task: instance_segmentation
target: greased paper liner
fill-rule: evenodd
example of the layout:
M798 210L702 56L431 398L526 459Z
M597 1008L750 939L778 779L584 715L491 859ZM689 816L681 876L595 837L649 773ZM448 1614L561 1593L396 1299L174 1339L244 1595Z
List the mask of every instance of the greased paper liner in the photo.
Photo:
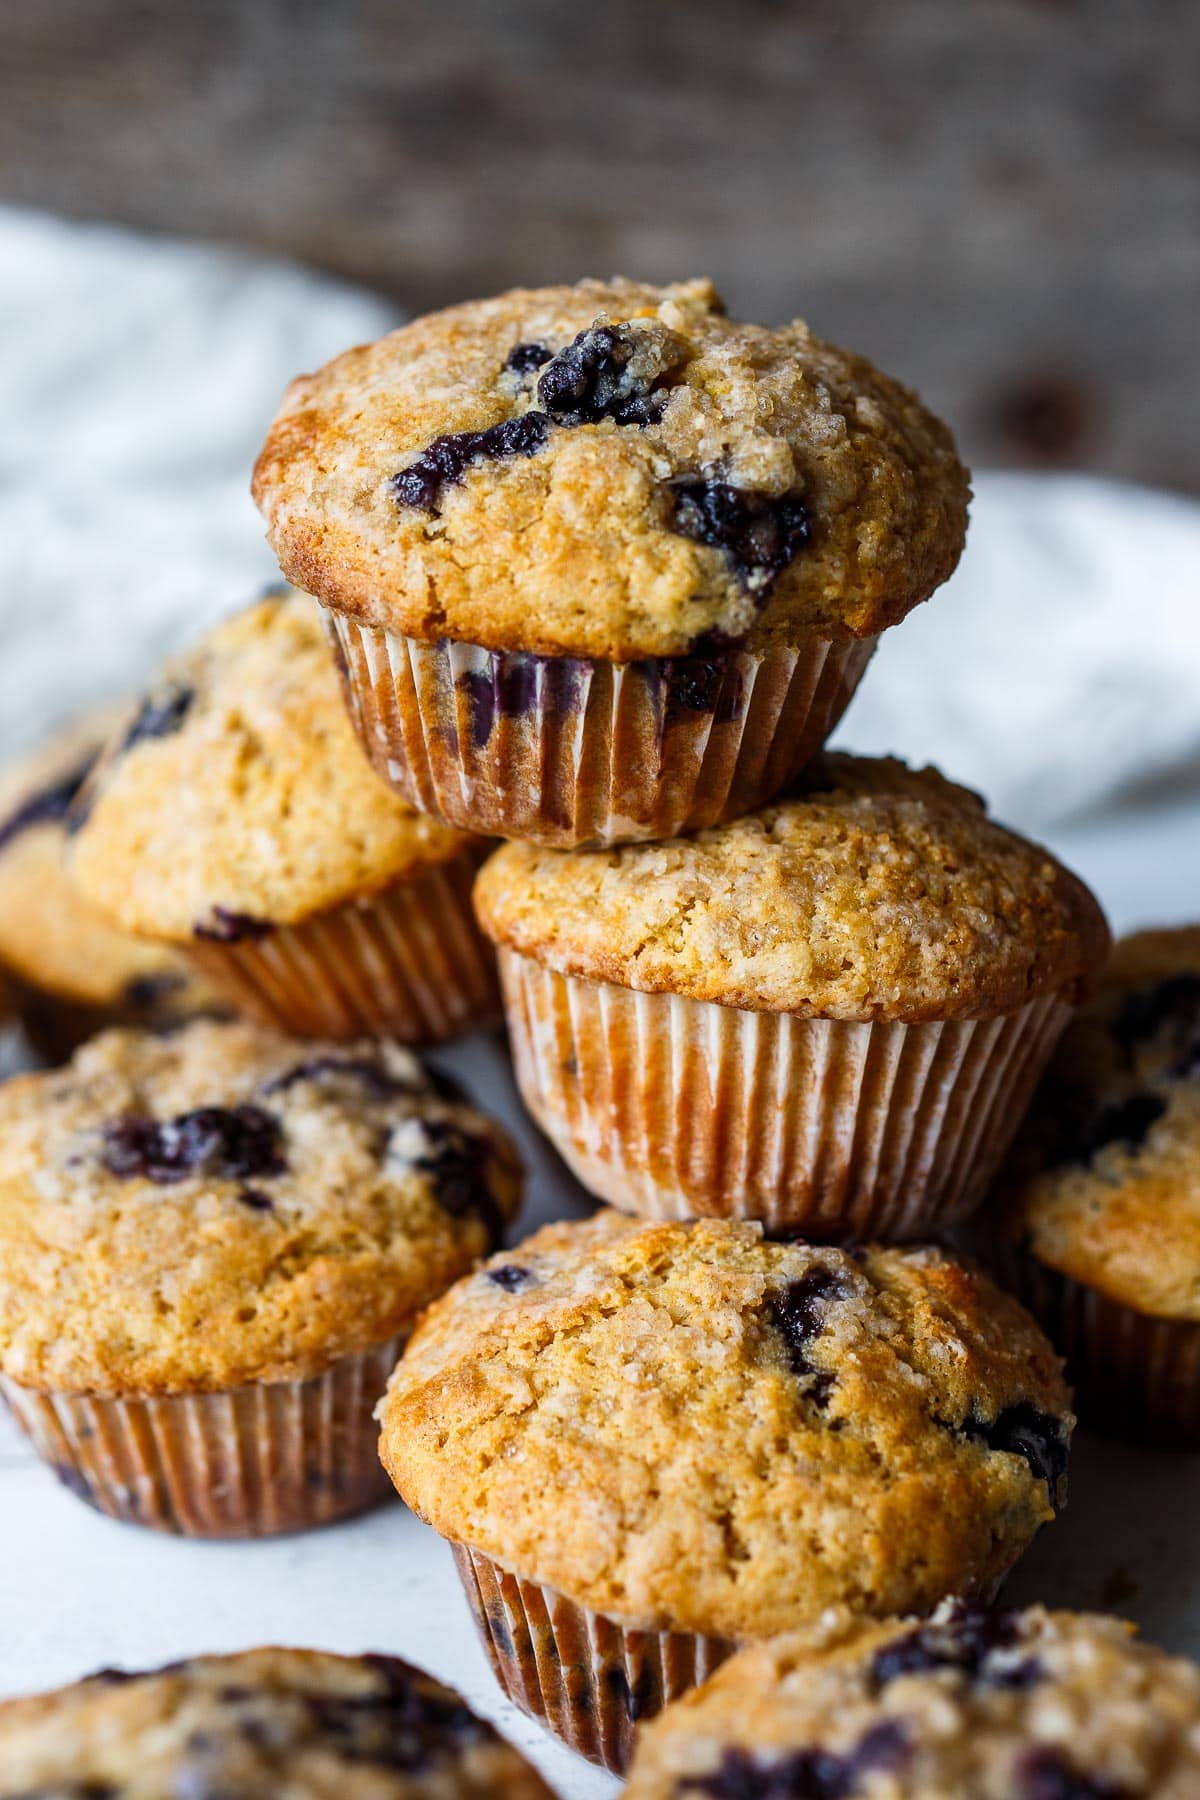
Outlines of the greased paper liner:
M349 1040L361 1037L388 1037L403 1043L433 1043L464 1033L495 1017L500 1007L493 952L477 928L469 898L480 856L465 853L361 902L341 906L291 927L272 927L261 934L226 940L198 940L187 946L186 955L241 1012L300 1037Z
M517 1077L526 1106L585 1187L614 1205L656 1219L719 1216L761 1220L769 1230L830 1239L900 1239L925 1236L964 1216L978 1201L1020 1122L1036 1081L1072 1009L1058 996L1041 997L1014 1013L989 1020L910 1024L845 1022L749 1011L557 974L510 948L500 949L500 968Z
M731 1640L680 1631L658 1631L628 1627L603 1614L576 1604L554 1589L514 1575L483 1554L459 1543L452 1546L457 1569L500 1687L515 1704L542 1721L575 1752L620 1774L629 1763L635 1726L708 1677L738 1646Z
M972 1247L1032 1313L1066 1361L1066 1373L1075 1390L1075 1407L1081 1422L1119 1436L1185 1448L1200 1449L1200 1322L1147 1316L1043 1264L1018 1245L991 1241L985 1218L972 1228Z
M253 1383L214 1393L148 1397L114 1397L36 1392L0 1376L0 1394L42 1457L68 1489L113 1518L204 1539L258 1537L318 1526L361 1511L389 1496L392 1488L377 1458L378 1429L372 1416L406 1340L398 1336L366 1352L344 1357L316 1378L280 1383Z
M771 798L818 751L844 711L874 650L875 640L811 639L800 647L718 651L710 658L653 659L625 664L495 651L452 641L428 643L326 613L352 715L375 768L415 807L475 832L564 846L663 838L742 815Z

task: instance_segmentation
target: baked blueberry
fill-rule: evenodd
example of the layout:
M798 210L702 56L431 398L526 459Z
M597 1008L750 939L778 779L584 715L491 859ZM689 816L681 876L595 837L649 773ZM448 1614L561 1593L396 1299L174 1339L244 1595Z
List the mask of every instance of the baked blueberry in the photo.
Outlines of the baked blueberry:
M234 1107L204 1106L163 1121L130 1112L109 1123L104 1129L104 1167L114 1175L168 1185L202 1174L222 1180L247 1181L282 1174L286 1169L280 1120L257 1105L241 1104Z
M391 491L398 506L438 515L445 488L459 483L470 466L479 462L500 461L515 457L531 457L544 447L550 423L544 413L531 411L482 430L446 434L434 440L415 460L391 477Z
M887 1720L871 1728L860 1741L843 1754L817 1748L797 1750L780 1757L760 1755L738 1749L725 1751L720 1767L709 1776L684 1778L674 1791L679 1798L704 1796L704 1800L846 1800L862 1791L862 1778L875 1771L895 1772L903 1767L909 1756L908 1737L902 1725Z
M124 735L121 745L121 751L127 751L141 743L171 735L181 729L196 699L195 689L185 684L170 684L161 693L146 697Z
M547 346L536 343L522 343L514 346L505 359L504 367L506 371L521 376L526 376L535 372L551 359L553 353Z
M243 940L265 937L272 929L271 923L264 919L217 904L212 907L209 919L194 926L193 933L196 938L221 943L233 943Z
M816 1406L825 1405L837 1378L834 1372L817 1369L808 1356L809 1347L826 1330L826 1309L832 1304L850 1298L851 1288L844 1272L818 1266L773 1294L768 1303L768 1315L773 1328L783 1339L792 1373L807 1379L807 1391Z
M21 834L38 825L50 823L64 823L94 764L94 755L85 760L44 786L27 795L0 823L0 850L4 849Z
M799 496L772 496L717 481L689 481L676 482L671 489L672 517L674 530L724 552L741 585L761 601L768 597L774 580L809 541L811 524L808 506Z
M572 343L546 364L537 382L538 397L547 414L556 425L572 427L613 419L617 424L643 426L658 422L668 399L668 390L659 385L663 376L682 357L669 351L664 356L658 343L651 346L635 326L599 323L578 334Z

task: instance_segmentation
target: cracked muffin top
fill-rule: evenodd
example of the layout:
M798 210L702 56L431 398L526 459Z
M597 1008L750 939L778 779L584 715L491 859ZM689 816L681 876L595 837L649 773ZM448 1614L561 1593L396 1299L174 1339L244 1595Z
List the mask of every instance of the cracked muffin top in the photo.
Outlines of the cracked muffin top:
M790 1794L820 1800L1083 1800L1182 1800L1200 1791L1200 1669L1133 1639L1132 1627L1114 1618L1031 1609L990 1613L964 1602L947 1602L930 1620L871 1623L835 1611L813 1626L745 1650L641 1731L625 1800L781 1800Z
M347 1656L270 1647L233 1655L194 1658L146 1674L108 1670L61 1690L0 1704L0 1800L161 1800L220 1795L222 1800L392 1800L550 1800L550 1792L524 1759L452 1691L415 1668L388 1655Z
M285 574L329 605L364 622L429 641L450 637L492 649L624 659L687 653L703 641L871 635L901 618L951 574L962 549L969 486L949 432L905 389L857 357L815 338L801 321L774 330L730 321L708 281L659 288L617 279L510 293L427 316L292 383L256 465L253 490Z
M91 1041L60 1071L19 1076L0 1087L0 1371L30 1389L111 1393L189 1392L317 1375L341 1356L371 1348L406 1330L416 1312L472 1267L516 1211L520 1175L506 1135L405 1052L390 1044L304 1045L257 1026L201 1022L164 1037L115 1030Z
M69 811L121 711L110 708L91 714L0 774L0 964L22 982L75 1004L112 1009L155 1025L186 1017L213 1005L212 995L168 950L139 940L117 928L83 897L69 876L64 861Z
M126 929L178 943L200 936L230 937L269 925L289 925L412 876L481 842L409 807L369 766L342 702L336 670L314 605L306 595L282 593L266 597L213 630L194 649L170 663L136 714L121 727L75 803L70 869L83 895Z
M933 1249L839 1249L765 1240L759 1227L719 1221L653 1225L605 1210L586 1222L550 1225L453 1288L422 1320L381 1404L381 1456L404 1500L446 1538L466 1544L522 1575L629 1624L739 1637L780 1631L840 1602L877 1615L931 1608L946 1592L988 1593L1063 1499L1071 1418L1058 1357L1025 1312L985 1278Z
M1038 1261L1144 1315L1200 1322L1200 926L1138 933L1119 941L1096 995L1067 1028L1002 1175L998 1189L1007 1234L1024 1243Z
M561 973L742 1008L834 1018L917 1020L996 1016L1052 991L1073 998L1106 953L1109 935L1100 908L1088 889L1043 849L991 822L979 797L930 770L912 771L899 761L828 754L816 758L789 795L747 816L684 839L597 851L561 851L509 843L487 863L476 886L476 906L482 926L491 938Z

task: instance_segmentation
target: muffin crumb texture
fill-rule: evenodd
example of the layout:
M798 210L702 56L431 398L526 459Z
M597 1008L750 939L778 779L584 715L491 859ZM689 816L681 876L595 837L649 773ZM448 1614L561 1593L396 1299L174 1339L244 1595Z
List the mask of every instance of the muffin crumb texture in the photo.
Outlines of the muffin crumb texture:
M1071 1420L1057 1357L1024 1312L983 1278L935 1250L841 1250L766 1241L754 1225L649 1225L606 1211L586 1223L550 1225L458 1286L424 1316L381 1406L383 1458L403 1498L443 1535L624 1624L736 1637L772 1632L841 1601L878 1615L931 1606L949 1591L988 1592L1063 1498Z
M330 1800L499 1800L553 1800L531 1767L454 1693L420 1671L388 1655L344 1656L275 1648L186 1660L146 1674L109 1669L66 1689L0 1705L0 1796L25 1800L156 1800L166 1795L227 1800Z
M168 667L128 725L118 730L75 805L70 869L86 900L127 930L180 945L205 938L227 943L305 921L346 903L361 900L480 846L480 841L411 808L369 767L343 704L334 663L315 606L305 594L270 595L232 617Z
M627 1791L628 1800L778 1800L797 1795L823 1800L876 1795L894 1800L956 1800L967 1795L1008 1800L1184 1800L1200 1790L1200 1670L1134 1639L1130 1626L1110 1618L1033 1609L992 1613L952 1600L927 1621L872 1623L835 1610L814 1625L744 1651L643 1731Z
M825 753L809 766L789 795L745 817L685 839L599 851L561 852L511 843L488 862L475 889L480 922L493 940L563 974L737 1007L853 1020L987 1017L1009 1012L1048 992L1075 998L1103 958L1109 940L1102 912L1088 889L1043 849L990 821L980 798L930 769L915 771L898 761Z
M119 1394L204 1392L249 1382L303 1379L407 1330L417 1312L492 1248L517 1202L520 1176L505 1134L429 1077L412 1056L390 1044L305 1045L249 1025L199 1023L168 1037L111 1031L90 1043L60 1072L19 1076L0 1088L0 1372L21 1385L41 1390Z
M165 948L123 932L80 894L65 867L70 819L104 744L122 719L121 707L94 711L0 773L0 968L10 972L24 1012L39 996L81 1009L96 1030L102 1023L162 1023L181 1019L215 1007L214 995Z
M490 648L622 660L683 654L710 640L872 636L926 598L952 571L963 545L968 487L949 432L908 391L857 357L815 338L801 321L774 330L730 321L708 281L659 288L617 279L506 294L427 316L292 383L255 468L254 492L285 573L338 612L428 641L448 637Z

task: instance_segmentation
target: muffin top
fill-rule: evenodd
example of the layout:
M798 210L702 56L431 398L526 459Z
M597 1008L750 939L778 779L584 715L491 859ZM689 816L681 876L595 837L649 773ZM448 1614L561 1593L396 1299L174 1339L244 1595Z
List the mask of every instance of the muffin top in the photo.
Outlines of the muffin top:
M501 1223L515 1211L520 1177L505 1135L394 1045L305 1045L250 1024L201 1022L164 1037L115 1030L91 1041L60 1071L16 1077L0 1088L0 1370L28 1388L105 1393L187 1392L315 1375L340 1357L387 1341L499 1240Z
M489 936L558 972L737 1007L833 1018L907 1020L985 1017L1012 1011L1041 994L1064 991L1071 998L1103 957L1109 939L1102 913L1088 889L1041 848L992 823L980 798L931 770L912 771L899 761L828 754L817 758L789 795L739 820L684 839L605 850L564 852L510 843L485 866L475 892L479 917Z
M626 1800L778 1800L801 1795L843 1800L985 1800L1133 1800L1134 1795L1181 1800L1200 1791L1200 1669L1132 1639L1132 1627L1112 1618L1033 1609L992 1613L962 1602L947 1602L930 1620L872 1623L835 1611L813 1626L747 1649L641 1731Z
M815 338L801 321L774 330L730 321L710 283L700 280L662 288L617 279L510 293L427 316L292 383L257 463L253 490L284 572L332 607L368 623L429 640L451 637L491 648L619 659L686 653L701 641L870 635L901 618L951 574L962 548L969 486L949 432L906 390L857 357Z
M108 1670L58 1691L0 1704L0 1800L183 1800L183 1796L219 1796L224 1800L459 1800L553 1800L531 1767L451 1690L396 1658L379 1655L351 1657L270 1647L233 1655L196 1658L143 1674Z
M170 663L132 721L126 721L76 803L70 867L83 895L127 930L180 943L199 936L233 937L272 925L289 925L407 878L479 842L409 807L369 767L341 698L336 670L313 602L304 594L272 594L217 627L189 653Z
M117 1009L152 1023L187 1016L211 1004L209 992L164 948L139 941L118 929L82 897L66 871L64 860L69 810L120 713L119 707L91 714L0 775L0 963L23 982L76 1004Z
M1068 1027L999 1182L1007 1229L1043 1263L1142 1314L1200 1322L1200 926L1136 934L1119 942L1096 995Z
M405 1501L438 1531L585 1605L635 1624L734 1636L777 1632L842 1601L881 1614L929 1608L948 1591L988 1591L1062 1499L1071 1420L1057 1356L1022 1309L983 1278L933 1249L838 1249L764 1240L759 1227L720 1221L652 1225L605 1209L588 1222L551 1225L455 1287L424 1316L381 1404L381 1455Z

